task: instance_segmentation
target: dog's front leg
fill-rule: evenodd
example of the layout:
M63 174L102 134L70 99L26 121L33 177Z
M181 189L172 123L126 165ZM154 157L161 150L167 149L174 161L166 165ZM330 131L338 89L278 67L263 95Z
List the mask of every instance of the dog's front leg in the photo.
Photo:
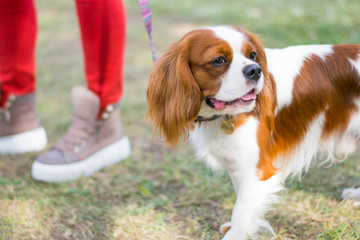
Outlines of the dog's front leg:
M255 237L258 230L262 227L272 231L271 227L263 217L270 205L277 201L277 196L274 194L282 189L282 179L280 173L265 181L260 181L255 174L247 173L242 173L239 171L229 173L229 174L233 182L236 192L237 198L232 214L231 223L223 225L223 229L229 229L222 240L243 240Z

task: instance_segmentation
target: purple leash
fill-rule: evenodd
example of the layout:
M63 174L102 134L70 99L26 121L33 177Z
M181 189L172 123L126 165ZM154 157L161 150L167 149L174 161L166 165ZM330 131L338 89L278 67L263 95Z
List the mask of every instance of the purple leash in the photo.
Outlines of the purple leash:
M155 62L157 59L156 51L154 45L152 35L152 28L151 17L152 13L151 12L149 0L138 0L138 3L140 7L143 20L144 23L149 37L151 48L153 61Z

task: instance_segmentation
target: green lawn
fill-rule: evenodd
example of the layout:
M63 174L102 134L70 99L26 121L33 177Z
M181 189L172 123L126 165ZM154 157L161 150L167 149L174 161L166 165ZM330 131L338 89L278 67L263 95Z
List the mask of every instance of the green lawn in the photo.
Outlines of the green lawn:
M229 220L235 199L230 180L224 172L213 173L203 164L195 160L187 145L173 150L152 138L152 127L144 120L146 109L145 91L148 74L152 65L151 55L147 37L136 1L125 0L128 14L128 36L125 71L125 94L123 100L122 116L127 133L131 140L133 151L129 159L113 167L108 168L90 177L76 182L59 184L47 184L33 181L30 176L31 163L37 158L38 153L0 156L0 239L6 240L31 239L81 239L172 240L202 239L209 240L221 239L218 228L221 224ZM160 55L172 42L179 39L185 32L205 25L224 24L242 25L259 34L267 47L283 47L289 45L315 43L360 43L360 1L354 0L289 0L269 1L261 0L245 1L183 0L179 1L152 0L155 45ZM282 193L284 201L267 215L277 234L275 238L266 234L260 239L317 239L322 240L343 239L360 239L360 209L340 199L342 188L360 186L359 153L346 161L330 167L315 168L305 175L301 182L294 180L287 183L288 191ZM42 122L47 131L50 144L55 142L67 129L71 120L70 90L75 85L85 85L83 71L82 54L75 10L71 0L37 0L39 31L37 50L38 106Z

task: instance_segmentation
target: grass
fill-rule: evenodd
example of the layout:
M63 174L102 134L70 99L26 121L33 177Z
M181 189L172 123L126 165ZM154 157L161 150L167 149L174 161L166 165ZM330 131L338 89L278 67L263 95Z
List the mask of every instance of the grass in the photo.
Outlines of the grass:
M128 35L125 71L125 92L122 113L124 124L132 143L133 152L128 160L76 182L57 184L47 184L34 181L30 176L31 165L39 153L0 156L0 239L6 240L29 239L119 239L134 240L175 239L179 240L200 239L213 240L222 238L217 229L221 224L229 220L235 199L230 181L224 172L212 172L201 163L196 161L185 145L172 150L162 143L152 140L151 126L144 120L146 109L145 92L147 77L152 65L149 44L136 1L126 0L128 20ZM283 47L288 45L312 43L359 43L360 37L360 2L349 0L306 0L302 1L292 0L269 1L261 0L247 1L215 0L197 1L188 0L176 1L152 0L155 44L160 54L173 42L179 39L185 32L204 25L231 24L244 26L261 35L267 47ZM266 234L260 239L359 239L360 211L349 203L341 201L342 188L359 186L360 172L358 167L359 153L344 162L328 168L314 168L300 181L295 180L287 182L288 191L282 193L284 201L267 215L277 234L276 238ZM82 54L75 10L72 1L52 0L37 0L39 31L37 52L38 108L51 145L66 131L71 119L70 88L76 85L85 85L83 71Z

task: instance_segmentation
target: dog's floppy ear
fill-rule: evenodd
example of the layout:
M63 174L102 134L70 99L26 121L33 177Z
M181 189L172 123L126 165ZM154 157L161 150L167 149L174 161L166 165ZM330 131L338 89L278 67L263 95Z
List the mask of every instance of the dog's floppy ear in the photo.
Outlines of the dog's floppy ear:
M183 39L178 42L173 44L159 60L155 64L150 74L147 90L147 100L148 104L147 115L153 123L155 133L158 129L160 134L171 146L175 146L182 136L188 134L188 130L193 129L194 125L194 121L200 111L201 101L201 92L197 83L190 69L189 56L189 52L191 48L191 37L188 33Z

